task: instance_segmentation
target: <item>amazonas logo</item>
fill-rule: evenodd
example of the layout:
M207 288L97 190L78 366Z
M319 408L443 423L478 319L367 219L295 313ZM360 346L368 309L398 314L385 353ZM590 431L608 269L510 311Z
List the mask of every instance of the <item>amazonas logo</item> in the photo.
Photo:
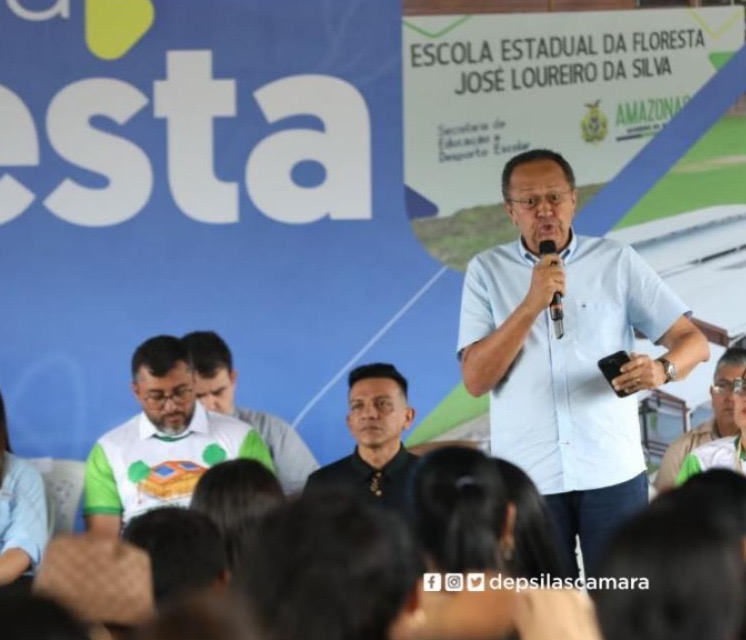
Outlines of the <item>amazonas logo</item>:
M155 20L155 11L152 0L84 0L85 39L87 46L93 55L104 60L114 60L123 57L138 43L151 28ZM8 8L18 17L30 21L44 21L54 19L69 19L71 15L70 0L57 0L54 4L43 9L30 9L20 0L6 0Z

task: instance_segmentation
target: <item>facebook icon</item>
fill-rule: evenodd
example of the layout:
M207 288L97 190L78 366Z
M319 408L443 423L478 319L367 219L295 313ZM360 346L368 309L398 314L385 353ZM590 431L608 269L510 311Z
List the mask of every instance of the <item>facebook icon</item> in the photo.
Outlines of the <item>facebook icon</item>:
M423 580L423 587L424 591L440 591L442 587L442 577L440 573L425 573Z

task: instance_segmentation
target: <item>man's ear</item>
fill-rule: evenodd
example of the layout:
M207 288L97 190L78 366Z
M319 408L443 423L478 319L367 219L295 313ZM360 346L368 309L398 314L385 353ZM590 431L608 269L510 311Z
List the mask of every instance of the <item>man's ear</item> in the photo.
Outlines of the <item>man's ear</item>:
M237 382L239 373L236 369L232 369L229 375L229 376L231 383L235 386Z
M413 422L415 418L416 414L416 410L412 407L408 406L405 413L406 418L405 419L405 423L404 430L409 429Z
M571 191L571 201L572 199L573 209L572 218L574 218L577 212L577 208L578 198L579 193L577 188L576 188Z
M133 393L139 402L141 400L139 386L137 382L133 380L131 383L131 389Z
M518 227L517 215L514 211L512 206L507 200L503 203L503 207L510 219L513 226Z

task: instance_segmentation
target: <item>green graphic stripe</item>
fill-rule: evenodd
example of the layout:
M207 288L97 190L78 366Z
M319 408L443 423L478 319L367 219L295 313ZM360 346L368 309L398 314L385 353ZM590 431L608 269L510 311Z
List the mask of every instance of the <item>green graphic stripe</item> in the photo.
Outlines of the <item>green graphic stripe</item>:
M486 414L489 409L489 395L487 394L479 398L475 398L468 394L463 385L459 384L429 413L412 433L406 442L409 447L429 441L474 418Z
M708 57L710 62L716 70L720 70L731 59L734 54L733 50L726 52L716 52L710 53Z
M437 39L453 30L471 19L474 16L467 15L460 18L440 31L433 33L421 28L414 24L403 19L403 25L422 35L433 39Z

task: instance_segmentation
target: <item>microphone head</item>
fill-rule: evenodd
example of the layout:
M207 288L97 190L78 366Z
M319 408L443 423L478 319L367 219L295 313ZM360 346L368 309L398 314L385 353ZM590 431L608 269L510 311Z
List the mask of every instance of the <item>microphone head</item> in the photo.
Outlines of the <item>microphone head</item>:
M553 240L545 240L540 242L539 247L539 255L556 254L557 250L556 244Z

